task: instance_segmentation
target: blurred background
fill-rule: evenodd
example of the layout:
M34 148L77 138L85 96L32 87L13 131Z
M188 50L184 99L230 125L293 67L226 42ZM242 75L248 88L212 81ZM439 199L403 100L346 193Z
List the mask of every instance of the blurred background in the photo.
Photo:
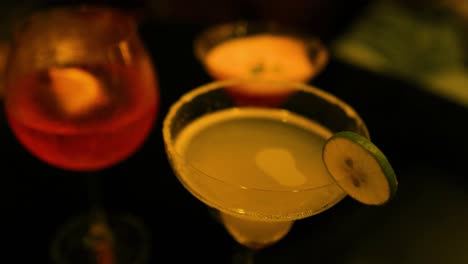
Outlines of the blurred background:
M233 244L220 225L213 224L202 205L184 189L172 174L167 162L160 133L161 122L168 108L183 92L210 80L193 55L192 42L197 33L211 25L240 19L271 20L300 28L322 39L330 51L330 63L312 83L337 95L355 107L369 126L373 141L385 151L395 167L400 182L399 197L387 207L370 209L348 200L321 214L299 222L285 240L262 255L263 263L311 263L311 248L321 248L313 254L317 262L361 264L370 263L468 263L468 211L468 185L465 166L468 153L468 0L180 0L97 0L93 1L63 0L32 0L28 1L1 1L0 6L0 79L15 25L24 17L39 9L61 5L96 4L125 8L139 19L142 36L153 56L160 83L162 104L153 135L136 155L109 171L104 180L105 197L108 207L129 212L142 217L149 226L153 236L152 263L166 263L160 261L168 256L176 262L227 263ZM16 263L47 263L49 242L57 227L77 211L88 209L83 197L83 181L66 177L66 173L46 165L29 155L14 138L3 116L0 120L0 156L1 176L0 207L2 211L8 252L16 258ZM175 248L184 254L171 254ZM2 85L0 81L0 106Z
M467 75L468 53L468 0L356 0L352 1L334 0L229 0L222 1L210 0L83 0L31 0L26 2L18 1L1 2L0 6L2 14L0 18L0 72L3 68L5 55L8 49L6 43L9 39L14 24L21 18L38 9L59 5L92 4L107 5L124 8L134 13L143 25L153 22L181 25L202 28L209 25L241 19L264 20L271 20L298 27L318 36L328 45L333 56L341 60L370 70L417 83L420 87L463 105L468 106L468 79Z

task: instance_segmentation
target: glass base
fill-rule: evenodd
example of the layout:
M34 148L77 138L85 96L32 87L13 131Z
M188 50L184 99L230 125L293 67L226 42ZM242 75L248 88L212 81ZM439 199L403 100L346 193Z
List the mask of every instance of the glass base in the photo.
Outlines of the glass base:
M102 264L113 264L117 263L134 264L140 264L147 263L149 255L149 240L148 233L143 223L133 216L127 215L111 215L103 217L94 217L87 215L75 218L60 229L52 244L51 253L52 260L57 264L85 264L89 263Z

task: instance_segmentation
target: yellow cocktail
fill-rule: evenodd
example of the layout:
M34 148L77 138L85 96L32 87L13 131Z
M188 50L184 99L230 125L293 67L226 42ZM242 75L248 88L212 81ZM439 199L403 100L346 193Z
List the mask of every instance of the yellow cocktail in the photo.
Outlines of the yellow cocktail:
M220 212L220 218L227 230L236 241L250 248L258 249L274 243L287 234L294 221L319 213L331 207L347 196L330 176L325 168L321 157L323 144L333 133L344 130L356 132L368 138L368 131L361 119L353 109L332 95L301 83L272 81L253 80L215 82L195 89L185 95L172 106L164 121L163 132L167 153L178 179L193 195L206 204ZM274 106L256 105L254 101L247 105L238 105L229 91L232 86L260 85L273 88L286 87L291 92L287 99Z

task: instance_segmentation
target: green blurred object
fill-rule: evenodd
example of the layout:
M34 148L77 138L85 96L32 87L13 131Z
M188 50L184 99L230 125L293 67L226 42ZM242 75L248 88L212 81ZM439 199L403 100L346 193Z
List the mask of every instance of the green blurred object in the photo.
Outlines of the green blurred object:
M351 26L349 31L336 39L331 48L331 55L341 60L373 71L414 82L431 92L457 103L468 107L468 36L467 18L453 11L457 9L446 0L432 1L428 2L380 0L370 5L360 18L356 19L355 24Z

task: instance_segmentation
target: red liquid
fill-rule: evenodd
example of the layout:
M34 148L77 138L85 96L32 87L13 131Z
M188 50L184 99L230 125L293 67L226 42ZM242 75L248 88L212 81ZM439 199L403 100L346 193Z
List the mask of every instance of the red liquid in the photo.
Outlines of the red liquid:
M253 105L258 106L275 107L279 106L286 101L289 97L294 91L287 90L274 93L250 93L245 91L241 88L234 86L230 86L225 89L231 98L237 106L251 106Z
M81 67L80 69L92 74L102 82L107 99L105 104L101 104L87 112L76 115L70 115L65 113L51 91L50 80L46 72L39 72L21 76L8 84L9 93L6 98L6 107L9 124L19 140L29 151L42 160L54 166L74 170L95 170L105 168L123 160L132 154L142 145L152 128L158 107L159 95L155 77L150 66L143 63L130 66L117 65L94 67Z

